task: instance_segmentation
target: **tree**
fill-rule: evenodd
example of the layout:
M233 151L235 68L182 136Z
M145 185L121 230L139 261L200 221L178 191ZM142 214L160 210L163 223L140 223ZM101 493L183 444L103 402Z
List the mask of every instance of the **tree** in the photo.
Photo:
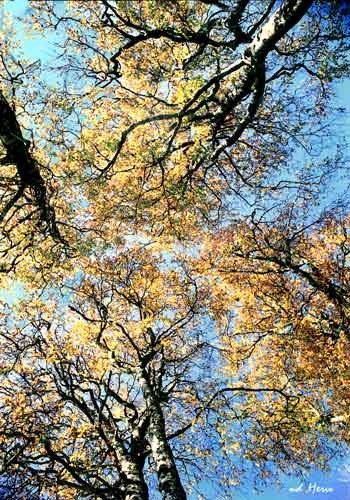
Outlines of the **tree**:
M1 199L3 273L6 286L20 282L24 290L10 307L2 298L1 326L0 451L4 489L24 498L91 498L133 500L162 497L167 500L185 499L189 494L229 498L251 466L259 466L250 480L259 486L278 479L280 472L304 471L314 463L323 468L349 441L348 427L349 311L349 214L345 203L315 215L325 186L331 186L331 177L343 172L342 149L328 147L327 136L332 130L327 121L332 114L332 81L347 75L348 18L337 4L305 1L118 1L102 0L98 2L30 2L32 31L60 31L61 61L50 69L56 79L20 55L13 36L1 46L2 84L0 137L3 145ZM304 159L301 150L319 157L296 167ZM313 204L313 214L306 213L305 204Z
M3 145L6 150L6 155L0 161L1 165L15 165L17 170L17 175L19 182L18 189L14 196L7 202L0 217L0 220L3 220L16 203L24 194L25 189L29 189L33 192L35 201L38 206L40 213L40 217L47 225L54 239L61 239L56 226L54 211L48 202L46 188L45 184L35 160L31 156L29 150L30 144L24 139L16 117L15 112L11 107L2 93L0 93L0 108L1 126L0 135Z

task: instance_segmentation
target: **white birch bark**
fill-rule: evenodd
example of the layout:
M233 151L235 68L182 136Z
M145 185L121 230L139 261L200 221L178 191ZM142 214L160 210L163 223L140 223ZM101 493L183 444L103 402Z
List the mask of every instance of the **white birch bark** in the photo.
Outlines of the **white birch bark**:
M142 388L145 400L150 416L150 421L148 434L152 457L156 466L159 490L162 496L163 500L186 500L187 497L180 478L171 448L166 436L165 421L161 406L155 393L148 380L147 375L144 370L141 370L139 378L140 384Z

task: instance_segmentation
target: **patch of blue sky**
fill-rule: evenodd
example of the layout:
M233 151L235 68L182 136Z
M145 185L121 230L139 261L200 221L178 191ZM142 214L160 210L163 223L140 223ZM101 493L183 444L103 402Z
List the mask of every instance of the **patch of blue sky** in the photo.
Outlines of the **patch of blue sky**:
M4 289L0 290L0 301L8 304L8 306L13 306L19 299L23 298L25 294L25 290L22 284L18 281L13 281L9 287Z
M46 32L44 36L40 33L35 34L27 32L24 25L24 21L30 17L31 13L30 3L26 0L5 0L2 7L2 16L9 14L14 18L14 23L20 38L23 44L22 48L26 56L34 60L39 60L44 63L57 56L57 51L54 45L59 42L58 34L52 31ZM57 4L62 4L62 8L65 2L57 2Z

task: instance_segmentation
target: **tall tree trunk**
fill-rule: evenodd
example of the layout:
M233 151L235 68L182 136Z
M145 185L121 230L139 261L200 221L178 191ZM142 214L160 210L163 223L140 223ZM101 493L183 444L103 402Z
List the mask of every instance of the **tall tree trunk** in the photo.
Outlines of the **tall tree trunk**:
M124 486L123 491L125 500L149 500L148 488L144 478L143 469L143 462L141 463L137 460L125 455L125 452L120 453L121 447L118 446L120 466L121 484Z
M172 451L166 436L164 416L158 399L156 394L148 379L147 373L143 369L140 378L140 384L143 390L144 397L150 413L149 436L149 440L152 456L156 466L159 490L162 496L163 500L186 500L187 497L180 478Z
M161 409L156 402L152 409L150 427L150 442L152 453L152 455L156 465L159 485L159 489L164 500L186 500L186 494L182 485L175 462L171 448L166 438L165 423Z
M149 498L147 485L144 479L142 469L141 471L137 465L130 461L122 461L121 465L122 469L123 476L123 481L122 481L125 485L125 500L148 500Z

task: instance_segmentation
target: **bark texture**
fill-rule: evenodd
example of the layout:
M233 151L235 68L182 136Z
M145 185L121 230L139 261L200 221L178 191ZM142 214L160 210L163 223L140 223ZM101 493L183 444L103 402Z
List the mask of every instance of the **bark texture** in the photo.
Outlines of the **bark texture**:
M159 490L164 500L186 500L187 497L180 478L172 451L166 435L164 415L157 395L149 381L146 371L142 370L140 374L140 382L149 412L150 418L149 431L148 431L151 453L156 466Z

